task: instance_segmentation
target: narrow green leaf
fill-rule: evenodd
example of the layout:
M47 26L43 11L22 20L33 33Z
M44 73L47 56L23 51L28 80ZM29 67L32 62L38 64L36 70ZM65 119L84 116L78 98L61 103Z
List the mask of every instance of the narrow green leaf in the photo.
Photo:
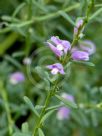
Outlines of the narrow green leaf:
M68 14L62 11L59 11L59 14L63 17L74 26L75 26L75 23L74 22Z
M38 129L39 136L45 136L41 128Z
M102 8L101 8L95 12L90 18L90 20L91 20L95 18L101 13L102 13Z
M77 105L75 103L65 99L62 97L58 95L54 95L67 106L73 108L77 108Z
M18 51L20 52L15 52L12 54L13 55L11 56L16 58L17 57L21 57L25 55L26 54L22 51Z
M20 69L22 69L22 65L16 60L12 57L8 55L5 55L4 58L15 66Z
M46 109L47 110L56 110L61 107L65 105L64 104L60 104L58 105L52 106Z
M12 16L13 17L15 17L18 13L18 12L27 4L23 2L23 3L20 4L15 10Z
M81 64L93 67L96 65L91 62L89 62L77 61L72 61L75 63Z
M4 40L5 41L0 42L0 55L3 55L7 49L8 49L14 44L18 37L18 34L13 32L7 36L6 37Z
M38 118L39 116L39 115L37 111L35 109L32 103L28 97L24 96L24 100L27 104L29 107Z
M55 109L54 109L50 111L45 114L42 119L41 122L42 123L55 111Z
M24 133L18 132L17 132L12 135L14 136L31 136L31 134Z
M35 107L36 110L43 109L44 107L45 106L37 105Z

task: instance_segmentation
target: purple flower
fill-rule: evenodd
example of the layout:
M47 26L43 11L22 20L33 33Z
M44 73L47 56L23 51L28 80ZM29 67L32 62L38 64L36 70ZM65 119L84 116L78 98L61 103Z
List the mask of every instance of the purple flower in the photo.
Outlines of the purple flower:
M65 40L62 40L55 36L52 36L50 40L50 41L47 42L48 45L53 52L59 57L63 56L64 54L68 54L67 53L71 48L70 42Z
M60 108L59 109L57 113L57 117L59 120L63 120L69 118L70 116L70 112L72 111L68 108L64 106ZM74 102L72 101L74 101L74 97L71 95L65 93L64 92L61 96L67 100Z
M77 21L76 26L75 28L74 26L74 34L77 34L78 33L78 29L83 25L83 20L81 19ZM83 30L82 29L82 31L83 31Z
M10 81L12 84L16 84L21 82L25 80L24 74L21 72L14 72L16 73L12 73L10 76Z
M50 69L52 74L55 75L59 73L63 75L65 74L63 66L59 63L54 63L56 64L48 65L47 68Z
M87 51L86 52L90 54L88 55L91 55L95 53L96 51L96 47L94 43L88 40L84 40L82 43L81 45L80 43L80 47L83 51Z
M77 50L77 51L72 52L72 56L71 54L73 60L77 60L78 61L82 60L87 61L89 60L89 53L82 51Z

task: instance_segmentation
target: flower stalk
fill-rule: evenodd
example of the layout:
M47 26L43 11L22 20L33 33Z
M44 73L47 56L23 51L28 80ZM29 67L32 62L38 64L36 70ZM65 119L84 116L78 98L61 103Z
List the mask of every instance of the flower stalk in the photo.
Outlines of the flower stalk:
M51 74L55 75L59 73L60 74L64 75L64 70L63 65L65 66L68 62L71 57L73 58L71 59L83 60L85 61L88 60L88 56L89 57L87 53L80 51L74 52L74 56L72 52L71 54L71 50L76 43L77 45L78 40L80 39L80 35L82 32L85 26L88 22L89 15L93 5L93 0L92 0L88 7L88 8L86 12L86 17L82 20L79 22L78 23L75 29L74 36L72 43L71 45L70 42L65 40L62 40L57 37L53 36L48 42L47 40L47 44L49 47L58 58L61 58L62 56L62 61L61 59L60 63L56 63L51 65L48 65L47 68L51 70ZM59 79L59 77L53 85L51 90L49 91L45 101L44 107L41 112L40 117L39 117L37 122L34 128L34 131L32 136L37 136L38 130L38 129L42 127L42 125L41 121L46 112L46 108L47 109L51 99L51 97L55 95L56 93L56 88L58 85ZM78 54L75 53L79 52L78 53ZM83 56L84 54L84 58ZM64 59L63 57L64 55Z

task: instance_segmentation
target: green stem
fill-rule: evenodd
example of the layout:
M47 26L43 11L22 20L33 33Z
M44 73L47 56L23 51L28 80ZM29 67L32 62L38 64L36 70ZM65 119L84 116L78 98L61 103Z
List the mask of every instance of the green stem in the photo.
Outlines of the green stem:
M30 40L31 35L29 31L31 24L30 24L27 31L26 41L26 45L25 52L26 56L28 56L31 48L31 38ZM30 2L28 6L28 20L31 20L32 18L32 0L30 0Z
M42 110L39 118L34 129L33 135L31 136L36 136L38 128L40 128L41 123L40 123L42 119L42 118L44 115L49 104L50 100L51 99L53 90L49 91L49 95L48 93L44 106L44 108Z
M74 37L71 45L71 48L77 43L80 38L80 35L85 26L88 22L89 20L89 16L93 6L94 6L94 0L91 0L88 6L86 13L86 17L84 18L82 26L79 28L77 33Z
M0 84L1 94L4 101L4 104L7 116L8 122L8 124L9 136L12 136L13 131L13 127L11 126L13 126L13 122L11 117L9 105L6 91L3 87L3 85L1 81Z

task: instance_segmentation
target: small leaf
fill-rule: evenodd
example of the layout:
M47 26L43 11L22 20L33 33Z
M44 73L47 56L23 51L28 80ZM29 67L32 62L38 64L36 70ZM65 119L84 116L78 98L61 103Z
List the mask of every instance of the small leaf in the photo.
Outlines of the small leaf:
M74 22L68 14L62 11L59 11L59 14L62 16L69 22L74 26L75 26L75 23Z
M25 133L29 132L28 125L28 123L26 122L22 124L22 132Z
M41 67L39 66L38 65L35 69L37 73L38 73L41 78L45 80L45 79L49 81L50 81L50 78L48 72L44 71L45 70Z
M93 67L96 65L91 62L87 62L79 61L72 61L76 63L85 65Z
M36 110L43 109L44 107L45 106L37 105L35 107Z
M39 136L45 136L41 128L38 129Z
M38 118L39 116L39 115L37 111L35 109L32 103L28 97L24 96L24 100L27 104L29 107Z
M58 95L54 95L67 106L73 108L77 108L77 105L75 103L65 99L62 97Z
M60 104L58 105L52 106L46 109L47 110L59 110L57 109L61 107L64 106L64 104Z
M43 117L41 121L42 124L51 114L55 111L55 110L56 109L52 110L46 113Z
M18 132L17 132L12 135L14 136L31 136L31 134L24 133Z
M22 65L15 59L12 57L8 55L5 55L4 58L15 66L20 69L22 69Z
M93 14L90 18L90 20L94 19L95 18L100 14L102 14L102 8L99 9L94 13Z
M21 3L15 10L12 16L13 17L15 17L18 13L26 4L27 3Z

